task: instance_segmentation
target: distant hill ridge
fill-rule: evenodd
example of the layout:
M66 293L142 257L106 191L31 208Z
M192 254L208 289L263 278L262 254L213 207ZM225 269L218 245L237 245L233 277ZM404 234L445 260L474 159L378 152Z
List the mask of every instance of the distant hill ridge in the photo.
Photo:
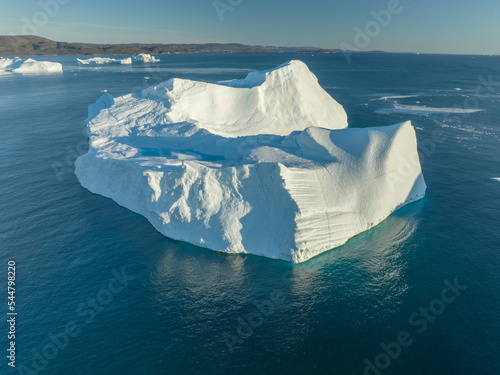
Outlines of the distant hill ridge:
M154 54L191 53L202 53L206 52L217 53L250 52L293 52L316 53L333 53L336 51L310 47L281 47L251 46L237 43L223 44L219 43L197 44L142 44L138 43L124 44L98 44L58 42L48 39L36 36L27 35L17 36L0 36L0 56L23 56L46 55L121 55L145 53Z

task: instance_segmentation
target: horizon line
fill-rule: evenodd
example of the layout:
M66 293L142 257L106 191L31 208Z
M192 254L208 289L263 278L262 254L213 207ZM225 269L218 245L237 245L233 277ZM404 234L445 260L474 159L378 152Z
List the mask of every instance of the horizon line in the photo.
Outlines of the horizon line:
M248 44L240 42L192 42L188 43L144 42L101 43L91 42L74 41L70 42L51 39L40 35L24 34L12 34L10 35L0 35L0 37L36 37L46 39L58 43L101 45L116 45L114 46L135 44L144 45L205 45L214 44L227 45L236 44L253 47L271 48L275 48L318 49L322 50L333 51L336 53L368 53L409 54L442 55L467 56L500 56L500 53L496 54L484 53L461 53L445 52L441 53L431 52L409 51L397 51L375 50L346 50L338 48L334 48L314 46L284 46L255 44ZM239 52L242 53L267 53L265 52ZM120 54L115 55L119 56Z

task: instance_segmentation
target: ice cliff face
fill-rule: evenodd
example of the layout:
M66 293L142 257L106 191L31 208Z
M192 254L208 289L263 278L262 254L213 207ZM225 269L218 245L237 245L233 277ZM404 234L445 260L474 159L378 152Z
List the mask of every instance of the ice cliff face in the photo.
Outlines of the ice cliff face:
M320 87L316 78L302 62L293 61L272 70L252 73L245 79L214 84L174 79L138 93L115 97L106 95L89 107L88 132L90 139L90 151L76 160L76 173L83 187L95 193L111 198L119 204L146 217L158 231L171 238L227 253L249 253L298 263L344 243L353 236L376 225L402 205L423 197L426 188L419 164L415 132L409 122L380 128L346 129L347 119L344 109Z

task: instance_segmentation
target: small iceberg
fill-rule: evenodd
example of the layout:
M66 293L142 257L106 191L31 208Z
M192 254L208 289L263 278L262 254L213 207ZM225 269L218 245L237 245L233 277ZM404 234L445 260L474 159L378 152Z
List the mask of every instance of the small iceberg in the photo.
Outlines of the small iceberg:
M116 97L106 94L90 107L86 122L90 151L77 159L75 172L82 186L92 192L112 199L120 205L142 215L164 236L221 252L251 254L298 263L341 245L354 236L378 224L399 208L424 196L426 188L419 161L415 131L410 122L383 127L347 128L347 116L344 108L320 86L314 74L301 61L291 61L274 69L251 73L244 79L211 83L180 79L172 79L139 92Z
M141 54L131 56L123 59L119 59L103 57L96 57L88 59L81 59L77 58L78 62L83 65L94 65L115 64L129 65L137 62L146 63L155 63L161 60L154 57L148 54L141 53Z
M160 62L160 59L157 58L149 54L142 53L137 55L132 56L132 60L133 62L152 63Z
M33 74L56 73L62 73L63 71L62 64L58 63L51 62L45 61L39 61L29 58L26 60L17 57L15 58L0 58L0 72L10 72L22 74Z
M95 58L85 59L81 59L77 58L78 63L82 64L83 65L95 65L114 64L122 64L127 65L132 64L132 60L129 56L129 58L121 59L108 58L98 57L93 57Z

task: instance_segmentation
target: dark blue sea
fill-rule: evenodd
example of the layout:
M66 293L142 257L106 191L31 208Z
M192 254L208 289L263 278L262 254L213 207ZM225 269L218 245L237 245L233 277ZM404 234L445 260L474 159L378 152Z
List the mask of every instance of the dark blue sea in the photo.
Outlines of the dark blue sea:
M343 54L215 54L163 55L159 64L78 66L75 57L34 57L63 63L64 73L47 75L0 74L0 314L1 374L85 375L90 374L197 374L468 375L500 375L500 178L500 134L500 56L463 56L363 53L351 55L349 63ZM87 107L107 91L114 95L133 92L174 77L211 81L243 78L250 71L272 68L292 59L302 59L317 76L321 85L347 110L351 127L383 126L411 120L416 128L423 171L428 188L426 197L397 211L380 225L351 239L348 243L299 265L255 256L222 254L165 238L142 217L82 188L74 174L74 159L88 149L83 120L87 117ZM9 260L15 262L15 369L9 366L7 270Z

